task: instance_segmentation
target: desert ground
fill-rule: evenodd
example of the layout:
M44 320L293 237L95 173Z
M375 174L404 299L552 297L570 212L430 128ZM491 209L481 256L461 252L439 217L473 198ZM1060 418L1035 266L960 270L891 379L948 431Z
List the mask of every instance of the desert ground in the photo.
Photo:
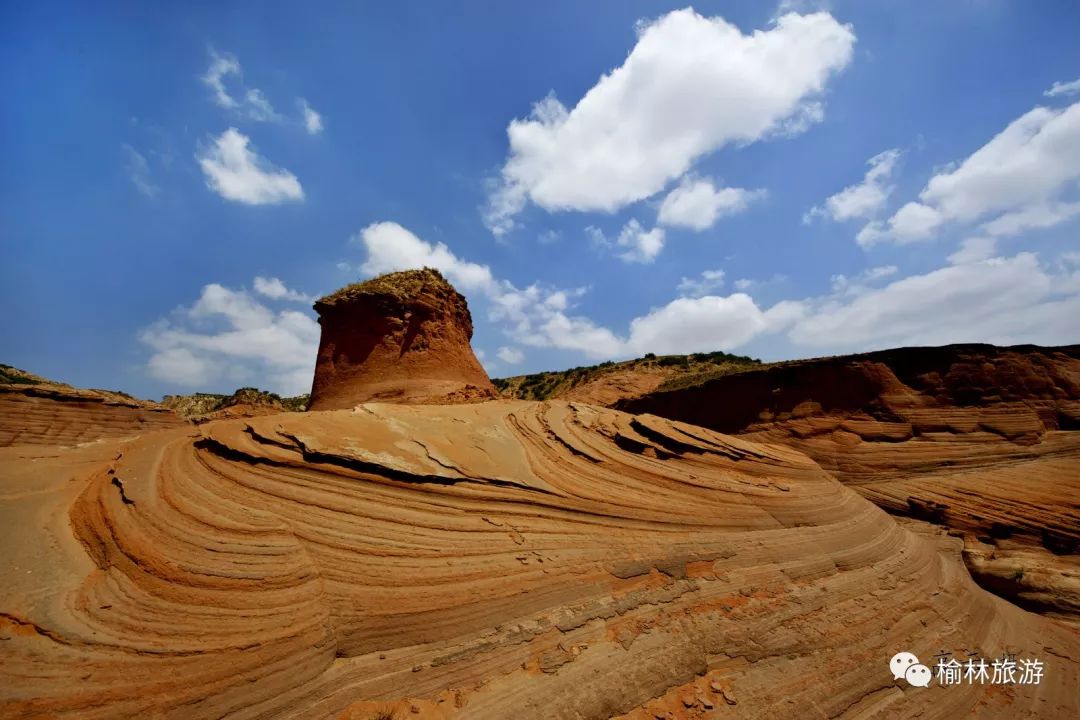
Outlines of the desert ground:
M717 718L1070 718L1080 716L1080 348L974 346L919 348L763 366L735 359L638 362L551 381L541 400L535 383L520 378L492 383L471 350L472 325L466 300L435 270L396 273L343 289L315 303L323 328L311 397L305 404L253 392L157 404L113 392L78 389L8 368L0 385L0 560L0 716L15 718ZM974 658L1039 662L1040 676L947 682L935 667ZM894 673L889 661L910 652L936 676L926 687Z

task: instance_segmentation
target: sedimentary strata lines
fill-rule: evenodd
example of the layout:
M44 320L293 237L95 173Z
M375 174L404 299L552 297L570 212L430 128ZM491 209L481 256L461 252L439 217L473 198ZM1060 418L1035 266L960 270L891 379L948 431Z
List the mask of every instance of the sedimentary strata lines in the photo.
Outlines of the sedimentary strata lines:
M507 718L706 717L711 703L732 717L899 716L1065 717L1076 710L1080 637L1064 626L1020 610L975 586L957 557L913 534L798 452L669 421L578 404L504 401L442 407L368 404L349 410L228 420L71 449L2 448L4 577L17 578L0 601L0 709L5 717L370 718L383 711L414 717ZM1011 651L1046 661L1046 676L1040 686L915 688L893 681L886 662L899 648L930 658L941 649L978 649L988 657Z

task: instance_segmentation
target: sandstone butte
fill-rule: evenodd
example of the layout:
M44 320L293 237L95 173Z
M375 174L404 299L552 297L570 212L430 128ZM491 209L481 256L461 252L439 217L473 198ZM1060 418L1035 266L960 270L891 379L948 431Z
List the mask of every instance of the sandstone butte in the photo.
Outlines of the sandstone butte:
M439 402L494 398L494 388L471 348L472 322L466 300L437 270L428 268L387 274L344 288L315 302L314 306L322 329L309 410L348 409L361 402L383 401L400 402Z
M962 539L902 525L798 449L661 418L567 401L496 400L442 405L366 402L346 409L270 415L70 438L40 424L0 450L0 569L0 718L518 718L1072 718L1080 715L1080 635L1073 626L1025 610L977 586L961 559ZM966 683L920 688L894 679L887 662L898 651L911 651L930 666L943 651L962 661L974 652L989 662L1008 653L1044 663L1039 684ZM411 399L408 383L385 372L381 381Z

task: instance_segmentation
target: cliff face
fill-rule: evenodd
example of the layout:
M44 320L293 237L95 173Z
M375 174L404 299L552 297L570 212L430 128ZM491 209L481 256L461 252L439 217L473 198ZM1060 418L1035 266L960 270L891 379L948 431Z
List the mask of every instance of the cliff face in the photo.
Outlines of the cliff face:
M126 717L451 718L486 719L782 717L898 717L951 718L1077 717L1080 636L1062 625L1019 609L977 588L959 562L959 540L943 536L931 541L906 529L798 452L670 421L566 402L503 401L439 407L371 403L356 411L298 413L223 421L78 448L44 448L36 456L0 448L6 491L0 502L0 575L9 581L0 595L0 715L7 717ZM901 648L930 664L943 647L962 661L973 649L989 662L1007 652L1046 663L1042 683L919 689L894 680L888 661Z
M435 270L428 269L390 274L345 288L314 303L322 330L309 410L343 409L368 401L425 403L465 401L495 397L494 388L471 348L472 323L466 300Z
M0 376L0 447L14 445L71 445L103 439L130 436L151 430L182 426L186 422L164 406L116 392L81 389L55 382L5 366L0 366L4 371Z
M1075 502L1080 493L1080 385L1080 348L994 347L981 344L934 348L911 348L791 363L725 376L691 388L656 393L617 404L631 412L646 412L801 450L861 494L885 509L938 524L965 538L970 569L986 586L1030 608L1076 620L1080 617L1080 521Z

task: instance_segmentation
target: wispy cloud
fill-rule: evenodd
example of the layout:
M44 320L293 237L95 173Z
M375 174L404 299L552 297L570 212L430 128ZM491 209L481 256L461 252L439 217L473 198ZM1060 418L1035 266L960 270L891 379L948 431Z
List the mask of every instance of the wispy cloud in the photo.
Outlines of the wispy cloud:
M305 99L301 98L297 101L302 113L305 128L309 134L317 134L322 132L323 128L322 115L312 108Z
M126 167L130 180L139 192L150 198L156 197L160 191L159 187L153 182L149 164L145 156L128 144L123 144L122 147L127 157Z

